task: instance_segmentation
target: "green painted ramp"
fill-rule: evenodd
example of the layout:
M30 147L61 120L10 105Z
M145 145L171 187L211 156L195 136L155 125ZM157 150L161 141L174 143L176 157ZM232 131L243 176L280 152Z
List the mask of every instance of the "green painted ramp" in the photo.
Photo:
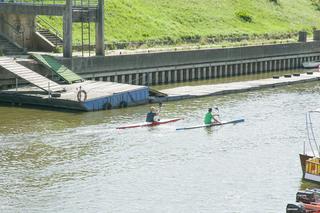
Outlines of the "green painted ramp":
M44 65L59 76L66 82L70 84L74 83L75 82L80 82L85 80L81 78L81 77L63 65L61 64L55 59L51 56L47 55L43 55L37 54L32 53L31 56L36 60Z

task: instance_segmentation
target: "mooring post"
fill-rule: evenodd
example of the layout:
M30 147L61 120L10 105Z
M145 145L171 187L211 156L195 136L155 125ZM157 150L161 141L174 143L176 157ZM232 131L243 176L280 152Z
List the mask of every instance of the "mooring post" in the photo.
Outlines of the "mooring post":
M16 93L18 90L18 78L16 78Z

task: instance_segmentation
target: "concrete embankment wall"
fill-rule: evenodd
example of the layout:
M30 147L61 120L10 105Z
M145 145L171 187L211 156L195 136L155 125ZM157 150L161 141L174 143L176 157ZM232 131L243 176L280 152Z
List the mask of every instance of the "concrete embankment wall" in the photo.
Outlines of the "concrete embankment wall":
M151 85L164 83L179 82L201 79L206 79L266 72L271 71L301 68L304 61L320 60L320 41L314 41L312 42L304 42L284 44L230 48L167 52L125 55L110 56L102 57L75 57L71 59L60 58L59 60L77 73L87 79L102 81L111 81L136 84Z

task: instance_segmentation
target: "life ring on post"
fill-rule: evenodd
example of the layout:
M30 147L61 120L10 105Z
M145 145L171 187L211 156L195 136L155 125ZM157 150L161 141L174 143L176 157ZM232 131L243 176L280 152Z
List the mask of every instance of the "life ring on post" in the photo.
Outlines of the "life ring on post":
M77 94L77 99L79 102L83 102L87 100L87 92L84 90L80 90Z
M104 110L111 110L112 108L112 104L108 102L104 104L103 107Z
M120 108L124 108L128 107L128 103L125 101L121 101L119 105Z

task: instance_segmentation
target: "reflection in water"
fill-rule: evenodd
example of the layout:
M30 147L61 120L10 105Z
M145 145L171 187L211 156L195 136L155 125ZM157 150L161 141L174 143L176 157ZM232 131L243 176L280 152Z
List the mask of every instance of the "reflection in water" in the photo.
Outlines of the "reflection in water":
M122 130L115 130L118 125L143 122L150 106L142 106L118 110L84 113L70 113L6 107L0 107L0 212L164 212L213 212L239 212L243 213L262 212L282 212L287 202L292 202L298 188L313 187L301 184L301 175L299 157L305 135L304 113L310 109L319 108L320 100L320 89L317 82L251 92L164 103L162 109L162 118L183 117L182 121L157 127ZM184 131L174 131L179 127L203 124L203 117L208 107L219 105L222 121L242 117L247 121L241 124ZM269 201L273 205L260 205Z
M311 189L316 188L320 188L320 184L318 183L313 182L309 181L301 180L300 190Z

